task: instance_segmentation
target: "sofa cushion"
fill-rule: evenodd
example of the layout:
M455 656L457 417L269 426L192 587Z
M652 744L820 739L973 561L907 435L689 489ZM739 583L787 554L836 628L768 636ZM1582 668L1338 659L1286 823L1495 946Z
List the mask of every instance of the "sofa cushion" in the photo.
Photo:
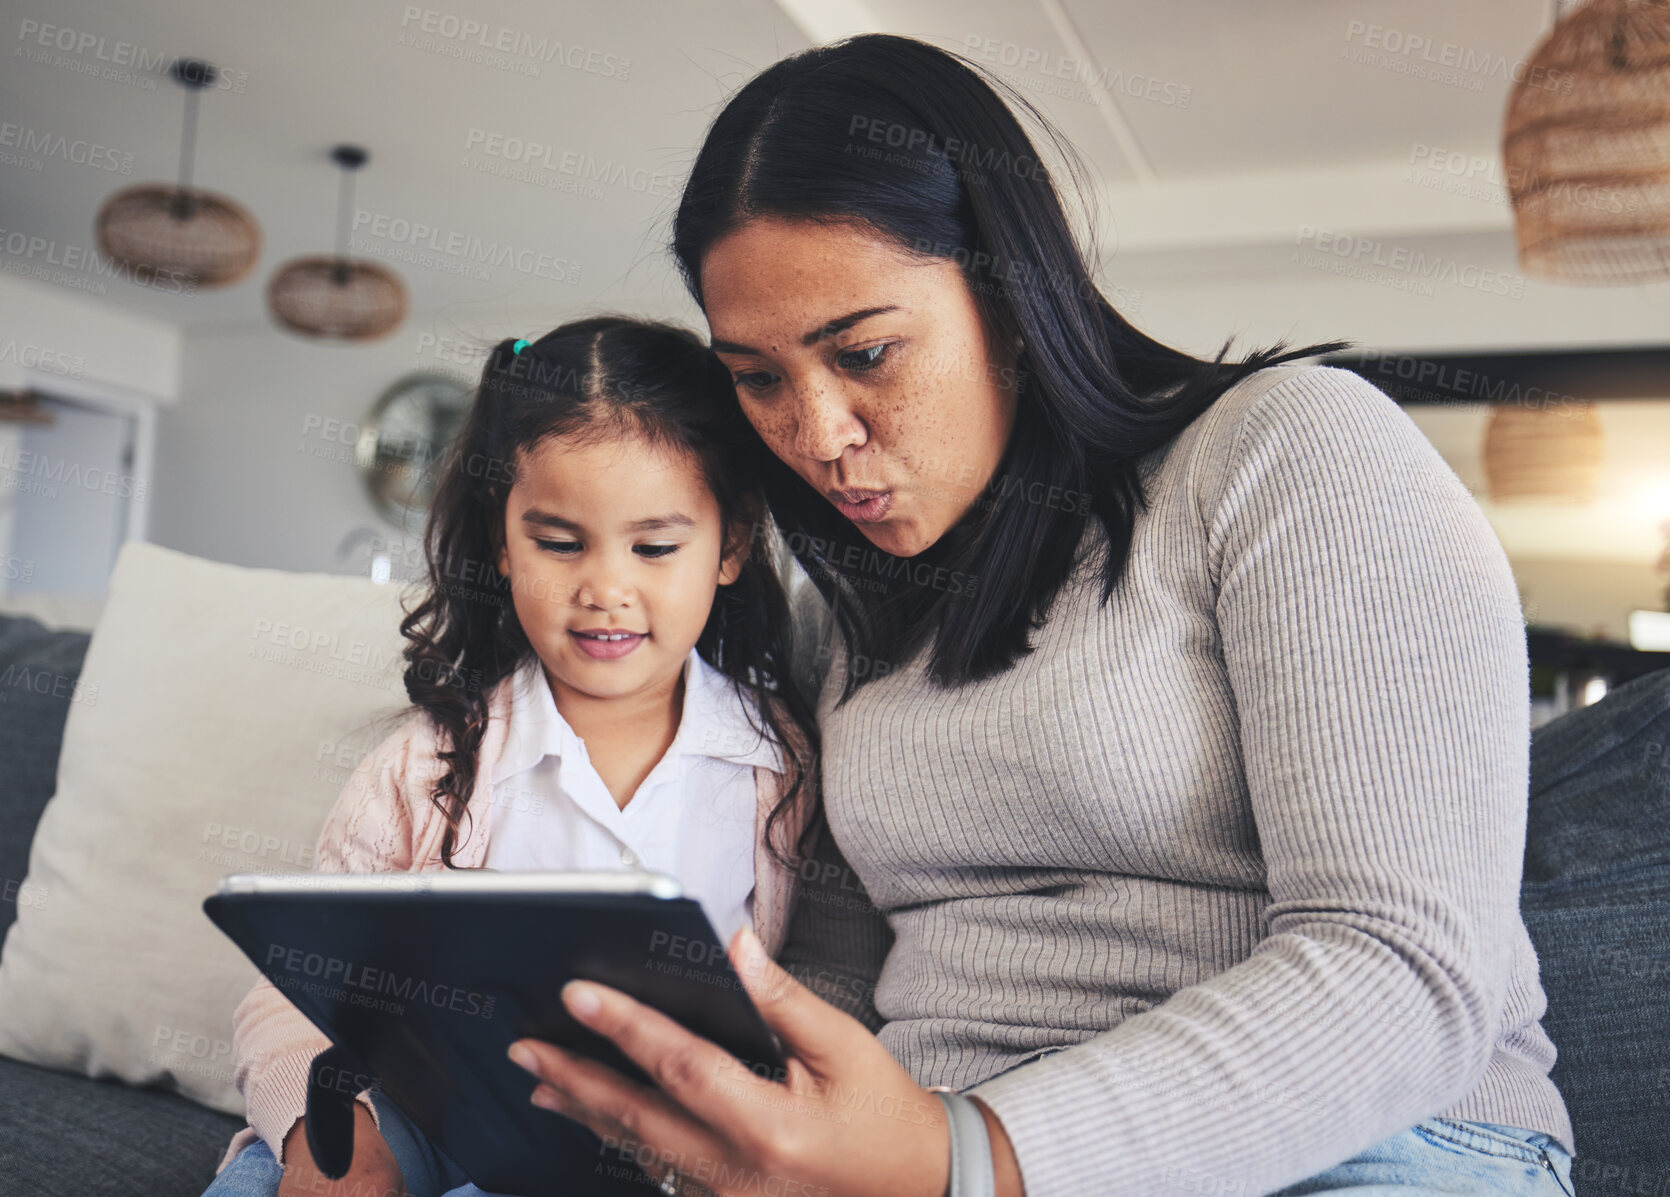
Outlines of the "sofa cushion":
M1670 1192L1670 935L1670 670L1661 670L1618 688L1599 702L1539 727L1532 738L1531 783L1522 913L1538 952L1548 1010L1541 1023L1559 1050L1552 1077L1565 1098L1576 1135L1575 1181L1583 1197Z
M0 1054L42 1065L170 1088L228 1113L243 1110L232 1067L231 1012L256 980L256 970L204 915L200 905L227 873L309 871L322 819L363 752L388 734L389 716L404 707L398 590L366 579L233 567L130 541L121 552L79 681L86 701L70 703L54 796L44 809L30 849L27 884L46 900L20 906L0 957Z
M5 762L0 771L0 940L14 920L18 906L47 901L48 894L24 885L30 844L44 806L53 793L63 730L72 699L89 700L75 688L89 640L87 632L51 631L33 619L0 615L0 762Z
M0 1187L0 1194L50 1197L198 1197L212 1180L228 1139L242 1126L242 1119L207 1109L170 1093L81 1077L0 1058Z

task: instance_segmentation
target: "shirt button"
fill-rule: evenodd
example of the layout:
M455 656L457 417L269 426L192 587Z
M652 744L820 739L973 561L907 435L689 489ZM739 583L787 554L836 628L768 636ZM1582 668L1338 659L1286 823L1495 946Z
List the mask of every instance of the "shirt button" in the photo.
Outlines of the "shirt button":
M639 858L631 849L622 847L620 854L620 859L622 864L630 867L635 866L639 863Z

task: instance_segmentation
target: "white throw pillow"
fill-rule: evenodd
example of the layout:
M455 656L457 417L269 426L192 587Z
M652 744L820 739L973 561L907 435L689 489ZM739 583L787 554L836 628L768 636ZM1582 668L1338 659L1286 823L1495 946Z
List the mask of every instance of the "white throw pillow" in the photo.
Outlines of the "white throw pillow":
M226 873L309 871L319 827L354 766L389 730L404 705L400 589L361 578L297 574L217 564L140 542L122 550L68 715L54 794L33 840L26 884L34 897L20 906L0 957L0 1053L41 1065L169 1087L212 1108L242 1114L230 1044L232 1010L257 978L256 969L206 918L200 905Z

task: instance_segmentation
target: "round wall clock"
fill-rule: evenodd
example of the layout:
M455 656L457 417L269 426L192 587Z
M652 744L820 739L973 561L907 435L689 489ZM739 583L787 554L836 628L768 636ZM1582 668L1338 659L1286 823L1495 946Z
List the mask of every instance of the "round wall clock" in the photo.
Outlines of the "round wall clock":
M356 446L356 460L377 510L387 520L403 527L425 515L435 492L443 456L460 431L472 401L470 388L457 378L441 373L417 372L399 378L379 397L361 430Z

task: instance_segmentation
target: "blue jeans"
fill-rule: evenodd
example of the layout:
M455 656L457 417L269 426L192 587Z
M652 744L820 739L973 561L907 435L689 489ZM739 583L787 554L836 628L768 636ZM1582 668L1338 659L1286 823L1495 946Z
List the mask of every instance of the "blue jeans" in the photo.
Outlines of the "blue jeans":
M1431 1118L1385 1139L1344 1162L1263 1197L1308 1197L1312 1195L1345 1194L1355 1197L1574 1197L1571 1156L1559 1143L1544 1133L1507 1125ZM1215 1197L1255 1197L1239 1179L1212 1175L1179 1162L1167 1177L1171 1191ZM1037 1051L1005 1072L1066 1049L1055 1047Z
M377 1089L366 1091L376 1111L379 1129L400 1168L407 1191L415 1197L502 1197L473 1185L458 1166L434 1147L425 1134ZM275 1197L283 1173L267 1144L259 1140L242 1150L205 1191L202 1197ZM364 1193L360 1197L404 1197L401 1193ZM639 1185L646 1193L654 1191Z
M1345 1193L1355 1197L1434 1197L1445 1195L1488 1197L1573 1197L1571 1156L1546 1134L1509 1126L1432 1118L1392 1136L1347 1161L1279 1191L1274 1197ZM371 1091L380 1127L413 1197L499 1197L477 1187L377 1090ZM202 1197L275 1197L282 1173L266 1143L258 1141L242 1151L205 1192ZM1228 1197L1253 1197L1240 1182L1197 1174L1181 1165L1174 1180L1178 1191ZM368 1197L402 1197L398 1194L364 1194ZM647 1195L655 1190L640 1182L639 1189Z
M1280 1191L1272 1197L1343 1193L1356 1197L1411 1197L1431 1195L1475 1195L1495 1197L1573 1197L1572 1156L1546 1134L1512 1126L1431 1118L1385 1139L1351 1159Z

